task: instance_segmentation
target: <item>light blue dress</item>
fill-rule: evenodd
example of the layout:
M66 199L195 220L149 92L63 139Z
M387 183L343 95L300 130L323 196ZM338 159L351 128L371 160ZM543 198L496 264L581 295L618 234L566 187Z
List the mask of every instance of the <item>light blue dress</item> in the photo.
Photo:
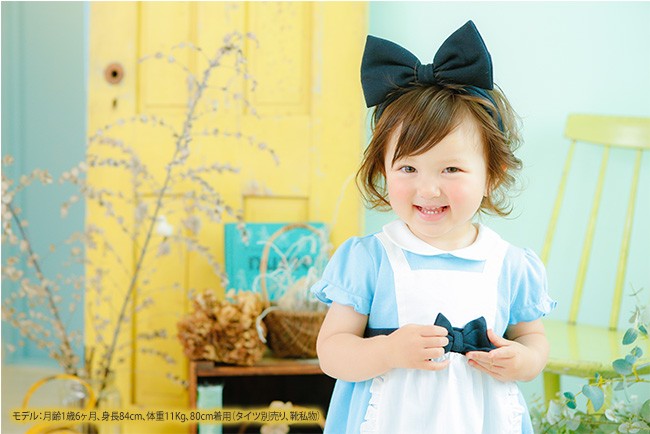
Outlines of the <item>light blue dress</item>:
M333 256L321 279L311 290L322 301L329 304L334 301L340 304L352 306L357 312L368 316L368 328L397 328L399 325L395 292L393 271L384 248L375 234L364 237L354 237L343 243ZM544 267L538 257L530 250L508 245L498 280L497 308L493 329L502 336L508 324L535 320L549 313L556 304L548 296ZM392 227L391 237L403 251L411 269L455 270L480 273L491 252L491 245L486 234L494 233L480 224L478 238L471 246L451 252L438 250L415 237L402 222L397 221L386 227ZM372 380L354 383L337 380L327 417L325 433L358 433L366 415L371 395L370 390ZM533 433L527 409L522 420L522 433ZM525 402L519 394L519 402L525 408Z

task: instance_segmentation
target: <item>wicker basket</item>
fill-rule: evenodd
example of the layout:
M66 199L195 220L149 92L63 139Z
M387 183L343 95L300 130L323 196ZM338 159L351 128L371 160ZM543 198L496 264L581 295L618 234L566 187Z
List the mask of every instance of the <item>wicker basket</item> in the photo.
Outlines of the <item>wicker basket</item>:
M260 266L260 284L262 291L262 295L267 304L263 320L268 330L267 344L275 356L283 358L316 358L316 341L322 323L325 317L326 312L300 311L288 311L271 306L265 277L268 269L268 262L271 243L284 233L299 228L307 229L315 233L320 233L317 229L307 224L298 223L284 226L273 234L268 240L263 251Z

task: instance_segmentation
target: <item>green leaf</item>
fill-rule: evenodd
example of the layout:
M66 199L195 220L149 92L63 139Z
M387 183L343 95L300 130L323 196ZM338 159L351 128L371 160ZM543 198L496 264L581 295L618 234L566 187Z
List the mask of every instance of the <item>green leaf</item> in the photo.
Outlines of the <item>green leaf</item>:
M566 425L567 429L572 432L577 430L579 428L581 421L579 417L574 417L567 420Z
M619 420L615 413L615 412L612 408L608 408L605 412L605 415L608 420L614 422L618 422Z
M560 404L555 400L551 400L549 403L547 412L545 418L552 426L557 423L561 420L562 416L562 408Z
M640 410L640 415L645 421L650 423L650 398L643 403L643 404Z
M627 354L629 355L626 355L625 360L632 365L637 361L637 357L631 354Z
M618 429L619 423L611 422L606 422L599 425L598 430L594 432L600 434L614 434L619 432ZM590 434L594 434L593 428L592 427L589 433Z
M583 394L591 401L595 411L601 410L600 409L604 403L604 394L601 388L597 386L593 385L585 385L582 389Z
M623 338L622 342L624 345L628 345L632 343L636 340L638 336L638 332L637 330L633 328L629 328L626 332Z
M576 409L577 405L575 400L569 400L565 405L571 409Z
M630 375L632 372L632 364L627 361L628 360L622 359L616 359L612 364L613 367L615 371L619 374L624 376L626 375Z
M634 347L630 352L630 354L631 354L638 359L639 358L643 355L643 353L642 349L637 346L638 347Z
M645 326L644 325L640 325L639 324L638 329L644 336L648 336L648 332Z
M569 392L564 392L564 397L570 400L575 400L575 395L573 393Z

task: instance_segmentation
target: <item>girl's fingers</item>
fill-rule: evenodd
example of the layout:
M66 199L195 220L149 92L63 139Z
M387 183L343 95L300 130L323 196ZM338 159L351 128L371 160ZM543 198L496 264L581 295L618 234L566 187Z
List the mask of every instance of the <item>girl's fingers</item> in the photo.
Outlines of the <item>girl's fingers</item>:
M443 356L444 354L444 349L442 348L429 348L424 351L424 358L425 360L436 359Z
M447 337L428 337L424 339L424 347L427 348L440 348L445 346L448 345L449 341Z
M493 372L504 369L505 367L496 360L492 360L485 362L483 362L475 360L469 360L470 364L472 364L472 362L477 365L480 366L488 371Z
M425 361L425 363L423 367L423 369L435 371L441 370L447 368L451 360L447 359L441 362L437 362L432 360Z
M467 359L480 361L484 363L488 363L492 361L496 364L500 364L499 361L504 361L511 358L515 357L515 351L510 347L501 347L489 352L477 351L468 352L466 355Z
M490 362L495 358L490 354L492 353L477 351L473 351L475 352L470 352L466 354L466 357L470 360L472 360L478 362L482 364L490 364Z
M511 341L508 340L498 335L491 329L490 328L487 332L488 339L498 348L509 345Z
M497 373L503 370L505 366L499 365L496 361L480 362L476 360L471 360L467 362L472 366L476 367L484 372L491 374Z
M475 360L469 360L468 362L470 365L471 366L485 373L489 373L489 372L486 367L483 366L483 364Z
M496 350L488 353L484 352L475 352L467 353L468 363L473 366L478 365L486 370L491 372L495 369L500 369L504 368L504 362L508 359L503 357L496 356Z
M503 370L502 368L494 366L495 367L487 367L473 360L469 361L471 366L497 379L502 380L505 378L502 374Z
M421 336L426 337L439 337L448 335L448 330L443 327L438 326L434 325L423 325L420 329Z

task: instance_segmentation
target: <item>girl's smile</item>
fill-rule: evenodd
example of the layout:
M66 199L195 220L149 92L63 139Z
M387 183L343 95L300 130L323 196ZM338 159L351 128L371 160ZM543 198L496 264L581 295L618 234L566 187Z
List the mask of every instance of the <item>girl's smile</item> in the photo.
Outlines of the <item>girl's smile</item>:
M426 207L415 205L414 206L419 212L424 220L434 221L442 218L442 216L449 208L448 206L432 207Z
M487 167L483 147L483 142L475 121L469 116L465 116L458 126L432 148L420 154L407 156L393 161L402 127L397 128L389 140L385 157L386 186L391 207L417 237L439 249L450 251L468 246L476 239L477 231L472 223L472 219L478 210L487 191Z

